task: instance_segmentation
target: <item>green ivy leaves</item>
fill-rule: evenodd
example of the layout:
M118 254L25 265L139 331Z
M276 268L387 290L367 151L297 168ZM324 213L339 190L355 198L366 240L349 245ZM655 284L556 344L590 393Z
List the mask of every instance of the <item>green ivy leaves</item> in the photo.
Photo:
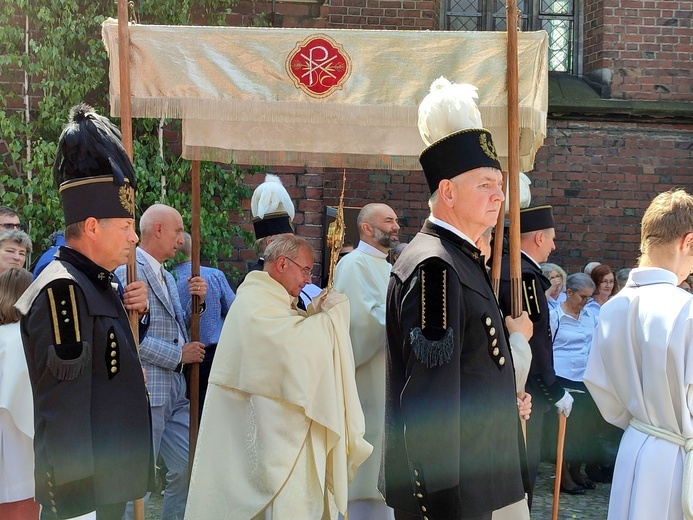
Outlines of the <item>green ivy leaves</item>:
M28 225L36 253L47 247L49 234L63 226L59 197L52 178L52 167L58 138L72 106L83 101L89 103L101 114L108 114L108 60L101 39L101 23L107 16L116 17L117 3L110 0L15 0L2 3L0 9L0 153L0 185L1 203L14 207ZM191 222L190 163L174 153L166 140L160 145L158 120L138 119L133 122L134 164L139 186L137 203L140 212L157 201L180 209L188 230ZM205 263L216 264L232 255L232 238L239 236L248 244L253 238L238 225L229 225L231 215L241 215L241 201L251 195L250 190L243 183L243 173L234 165L203 163L201 167L201 250ZM138 23L171 24L191 24L193 20L210 25L222 25L230 7L229 0L158 0L154 2L136 2ZM164 135L179 131L180 122L166 121ZM28 19L28 53L25 27ZM21 87L27 77L26 89Z

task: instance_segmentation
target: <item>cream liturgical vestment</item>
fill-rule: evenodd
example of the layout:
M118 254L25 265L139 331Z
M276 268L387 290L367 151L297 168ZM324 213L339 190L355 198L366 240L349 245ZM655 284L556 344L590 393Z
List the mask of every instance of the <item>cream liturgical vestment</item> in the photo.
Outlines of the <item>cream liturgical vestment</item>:
M685 501L690 494L693 482L685 482L684 462L686 458L685 444L693 438L693 298L691 294L677 287L677 276L669 271L657 268L641 268L632 270L626 287L602 306L584 378L585 383L605 419L625 430L618 452L609 505L609 520L634 519L680 520L685 517L682 505L682 490Z
M335 517L330 504L344 514L348 499L348 483L354 476L358 467L373 450L364 439L364 419L356 389L353 357L348 333L350 305L346 301L307 317L296 309L292 298L282 286L263 271L254 271L248 274L225 321L212 367L199 436L185 518L189 520L212 519L216 520L285 519L318 520Z
M366 440L375 447L372 456L364 463L350 487L349 500L368 499L383 499L377 488L378 477L380 469L384 423L385 401L385 378L386 368L385 301L391 266L386 259L386 255L364 242L360 242L357 249L343 257L336 266L334 289L348 296L351 310L350 333L356 369L356 382L360 399L366 422Z

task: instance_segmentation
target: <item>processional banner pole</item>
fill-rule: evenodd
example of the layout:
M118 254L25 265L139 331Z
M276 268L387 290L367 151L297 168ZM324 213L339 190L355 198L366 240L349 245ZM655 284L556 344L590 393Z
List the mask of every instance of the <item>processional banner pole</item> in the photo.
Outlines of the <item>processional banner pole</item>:
M200 227L201 221L200 216L201 200L200 191L201 187L200 172L200 161L192 160L192 176L191 180L192 188L191 256L191 276L200 276ZM189 473L191 474L197 444L199 425L199 363L190 364L189 379L190 410L189 433ZM191 341L199 341L201 301L198 295L192 295L191 333Z
M131 162L133 158L133 142L130 85L130 48L128 18L128 0L118 0L118 30L119 52L120 94L120 111L122 143ZM127 264L127 285L137 280L135 244L132 244ZM136 346L139 351L139 317L137 311L133 310L129 313L129 320ZM134 501L134 520L144 520L144 500L141 498ZM134 191L131 198L134 202Z

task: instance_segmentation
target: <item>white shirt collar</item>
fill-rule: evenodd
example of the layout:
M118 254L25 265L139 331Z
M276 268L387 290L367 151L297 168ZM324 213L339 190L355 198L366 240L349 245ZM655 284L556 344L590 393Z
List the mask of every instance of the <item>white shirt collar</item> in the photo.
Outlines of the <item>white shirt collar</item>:
M358 245L357 245L356 249L370 256L375 256L373 257L384 259L388 257L387 253L384 253L375 247L363 241L359 241Z
M530 255L523 251L521 251L525 256L526 258L532 262L535 266L541 270L541 267Z
M434 215L429 215L428 220L432 223L447 230L452 232L461 238L467 241L472 244L475 248L477 247L474 241L462 232L448 223L440 219L433 216Z
M144 255L145 258L154 271L158 275L160 272L162 267L162 263L161 263L150 254L146 251L144 249L140 248L140 250Z
M678 278L676 274L666 269L655 267L645 267L643 268L635 268L630 272L627 286L632 287L662 283L669 283L675 286L678 285Z

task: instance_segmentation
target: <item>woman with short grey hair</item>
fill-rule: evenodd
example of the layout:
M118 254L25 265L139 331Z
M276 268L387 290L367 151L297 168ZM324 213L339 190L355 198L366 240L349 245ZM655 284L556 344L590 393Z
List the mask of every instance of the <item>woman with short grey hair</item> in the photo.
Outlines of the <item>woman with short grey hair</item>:
M583 273L577 273L566 277L566 300L551 310L551 330L553 339L554 359L554 366L558 382L574 397L573 409L566 432L564 472L561 476L561 487L564 492L575 494L584 494L585 490L595 488L595 483L581 475L582 462L599 463L599 446L597 439L603 421L595 404L582 381L586 367L594 331L597 325L598 318L586 305L595 291L595 285L590 276Z
M547 301L550 309L564 302L566 298L566 293L565 295L567 274L561 267L553 263L545 262L540 264L543 274L548 278L551 283L551 287L546 292Z
M23 268L25 264L27 255L32 251L32 243L29 237L24 231L16 230L6 230L0 231L0 274L5 271L12 268Z

